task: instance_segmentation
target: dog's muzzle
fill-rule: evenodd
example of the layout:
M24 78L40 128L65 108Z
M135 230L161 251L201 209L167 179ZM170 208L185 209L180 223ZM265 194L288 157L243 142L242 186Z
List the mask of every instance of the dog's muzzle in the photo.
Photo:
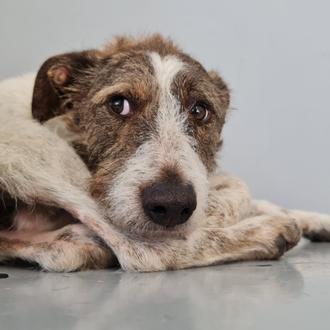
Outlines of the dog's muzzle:
M141 195L144 212L151 221L159 225L166 227L173 227L185 223L191 216L196 208L197 204L196 194L193 186L189 183L186 184L178 182L163 182L159 183L155 183L143 189Z

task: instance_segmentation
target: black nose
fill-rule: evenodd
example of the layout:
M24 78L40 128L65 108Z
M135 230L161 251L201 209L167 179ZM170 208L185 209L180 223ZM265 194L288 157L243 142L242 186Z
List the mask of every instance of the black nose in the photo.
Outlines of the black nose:
M155 223L167 227L172 227L186 222L190 217L195 209L197 204L195 191L191 184L185 184L174 182L162 182L164 183L159 183L146 187L142 192L142 202L145 214Z

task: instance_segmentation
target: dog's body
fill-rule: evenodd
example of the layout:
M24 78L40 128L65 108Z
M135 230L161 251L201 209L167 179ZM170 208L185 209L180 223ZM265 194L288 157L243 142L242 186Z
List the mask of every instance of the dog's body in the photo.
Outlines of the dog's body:
M36 78L32 75L4 82L0 86L0 123L8 123L0 129L0 189L4 201L0 214L4 230L0 231L0 258L20 258L38 262L45 269L67 271L93 267L97 268L109 266L115 262L114 253L123 268L143 271L186 268L238 260L271 259L277 258L299 241L302 233L311 239L330 240L330 217L317 214L284 210L265 202L252 201L245 185L238 179L224 175L215 176L217 154L222 144L221 133L229 103L229 91L220 77L213 72L208 73L200 64L182 52L168 40L155 36L137 41L125 38L120 39L103 50L60 55L45 61ZM10 213L10 207L16 199L18 206ZM30 114L44 125L33 121Z

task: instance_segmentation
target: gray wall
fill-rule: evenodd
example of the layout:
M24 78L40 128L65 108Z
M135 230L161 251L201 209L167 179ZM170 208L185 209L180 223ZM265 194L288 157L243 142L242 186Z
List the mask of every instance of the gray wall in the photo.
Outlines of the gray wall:
M126 33L136 34L158 31L171 36L207 67L218 69L231 86L233 97L233 109L225 131L225 147L222 154L223 168L244 178L249 184L256 197L269 199L287 206L330 212L330 111L329 107L330 67L330 1L273 0L180 1L176 0L158 1L146 0L92 1L0 0L0 52L1 56L0 79L36 69L44 59L59 52L90 47L98 47L114 35Z

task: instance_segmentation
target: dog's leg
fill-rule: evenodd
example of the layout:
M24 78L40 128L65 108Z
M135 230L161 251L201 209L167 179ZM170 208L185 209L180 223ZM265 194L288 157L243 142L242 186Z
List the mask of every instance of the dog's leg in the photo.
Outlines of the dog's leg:
M266 201L259 201L257 200L252 202L255 213L262 213L282 215L287 215L292 218L294 218L299 225L302 231L304 236L312 241L321 242L330 242L330 215L322 214L313 212L309 212L298 210L293 210L282 208L274 204L270 203Z
M256 216L264 214L269 215L288 216L294 219L300 227L304 236L312 241L322 242L323 241L330 241L330 215L298 210L293 210L282 208L270 202L258 200L252 200L247 187L241 180L234 177L226 176L217 176L210 179L209 206L207 212L209 217L208 221L223 227L234 224L248 217Z
M232 225L250 216L251 214L251 204L252 200L247 185L240 179L232 176L224 175L220 175L209 178L209 185L208 206L206 211L208 222L211 221L213 226L224 227Z
M277 259L285 252L297 244L301 236L301 231L299 227L293 219L287 216L267 215L260 215L260 216L249 218L229 227L221 228L214 226L211 219L208 223L208 226L194 232L191 236L181 240L173 240L160 242L157 240L146 242L141 242L128 239L126 244L116 249L116 254L123 268L127 270L142 271L155 271L171 269L176 269L205 266L236 261L251 260L270 260Z
M39 264L42 269L49 271L53 271L66 272L87 269L96 269L105 268L110 266L116 264L116 259L110 249L97 237L87 229L84 225L78 224L68 225L58 230L38 233L7 231L0 231L0 261L16 258Z
M246 219L237 224L218 231L213 228L205 228L201 237L202 243L205 239L204 245L198 253L203 253L203 257L201 257L201 265L222 263L231 261L248 260L268 260L277 259L283 255L283 253L295 246L301 238L301 231L294 219L287 216L270 215L265 214ZM214 258L214 262L210 261Z

